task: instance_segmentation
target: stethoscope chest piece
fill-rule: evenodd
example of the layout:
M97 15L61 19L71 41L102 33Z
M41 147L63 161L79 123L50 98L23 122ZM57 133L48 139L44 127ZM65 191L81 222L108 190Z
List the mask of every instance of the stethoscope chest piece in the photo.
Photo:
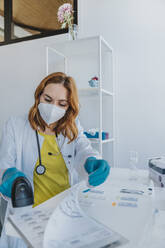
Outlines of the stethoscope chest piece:
M36 172L39 176L40 175L44 174L46 170L45 166L40 164L40 166L39 164L36 168Z
M39 164L40 165L36 166L35 170L38 175L43 175L45 173L46 169L46 167L42 164L41 157L40 147L38 134L36 130L35 132L36 134L37 144L39 159ZM48 152L48 155L52 155L56 157L56 156L60 155L61 152L54 153ZM67 156L69 157L72 155Z
M35 167L37 168L35 169L37 174L39 175L43 175L45 173L46 169L46 167L42 164L41 160L41 156L40 149L39 140L37 131L35 132L36 134L37 143L39 158L39 165Z

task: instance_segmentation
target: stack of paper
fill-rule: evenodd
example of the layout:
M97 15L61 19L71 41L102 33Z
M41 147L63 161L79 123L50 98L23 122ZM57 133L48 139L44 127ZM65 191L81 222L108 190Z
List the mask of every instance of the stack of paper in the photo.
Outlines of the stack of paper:
M36 248L64 248L62 247L69 248L95 248L108 247L109 244L115 244L118 246L118 241L122 239L123 237L102 224L86 215L86 213L81 209L78 195L80 191L84 190L84 183L75 186L70 190L68 194L60 203L55 209L51 208L51 209L40 208L40 209L35 208L27 211L26 213L13 215L8 218L12 224L22 237L27 244L31 247ZM83 197L81 197L81 205L87 204L91 205L85 199L83 204Z

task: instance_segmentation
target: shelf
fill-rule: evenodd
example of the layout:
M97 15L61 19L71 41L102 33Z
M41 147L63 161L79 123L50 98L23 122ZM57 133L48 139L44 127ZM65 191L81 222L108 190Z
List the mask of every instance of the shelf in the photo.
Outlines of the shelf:
M100 130L106 130L110 134L111 134L109 139L102 140L98 138L89 138L93 147L97 146L99 152L101 156L105 156L113 164L112 160L114 160L115 133L114 129L115 125L114 121L115 113L114 115L115 103L114 81L113 56L113 50L105 40L103 37L98 35L93 37L88 37L75 40L57 41L53 44L46 45L47 75L55 71L62 71L69 75L72 75L78 87L78 92L79 100L82 105L81 112L80 121L84 122L86 129L97 124L97 128ZM90 87L88 80L93 77L98 76L98 87ZM107 144L104 148L103 152L103 144ZM107 104L107 109L103 107ZM99 135L94 137L101 136Z
M101 42L102 48L102 52L112 52L113 50L103 38L102 36L95 36L93 37L82 38L80 39L74 40L70 40L57 42L53 44L50 44L48 47L55 51L57 51L67 57L69 57L75 55L82 55L94 53L97 54L98 52L99 45L99 41ZM81 46L81 50L80 48Z
M79 96L98 96L99 94L99 88L80 88L82 89L78 89L78 92ZM114 96L114 93L111 92L103 89L101 89L101 91L103 94L104 95Z
M105 143L114 142L114 138L112 138L110 139L102 140L103 145Z
M103 89L101 89L101 92L105 95L115 96L113 95L115 94L111 92Z
M114 142L114 138L109 139L103 140L102 139L102 144L107 143ZM99 139L97 138L88 138L91 142L92 143L99 143Z

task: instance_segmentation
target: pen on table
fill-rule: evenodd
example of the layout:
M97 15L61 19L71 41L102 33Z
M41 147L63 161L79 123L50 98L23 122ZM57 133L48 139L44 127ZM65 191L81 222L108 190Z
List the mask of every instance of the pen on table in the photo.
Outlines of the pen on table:
M89 191L93 193L103 194L105 192L101 190L91 189L93 188L89 188L82 191L84 193L90 192Z

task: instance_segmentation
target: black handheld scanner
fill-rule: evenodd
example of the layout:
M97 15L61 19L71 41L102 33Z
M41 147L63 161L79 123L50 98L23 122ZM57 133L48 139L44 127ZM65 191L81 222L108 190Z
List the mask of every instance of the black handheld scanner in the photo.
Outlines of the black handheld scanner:
M13 181L11 197L12 205L15 208L20 207L24 207L29 205L33 205L34 203L34 199L32 187L30 182L29 181L26 177L20 177L16 178L14 182Z

